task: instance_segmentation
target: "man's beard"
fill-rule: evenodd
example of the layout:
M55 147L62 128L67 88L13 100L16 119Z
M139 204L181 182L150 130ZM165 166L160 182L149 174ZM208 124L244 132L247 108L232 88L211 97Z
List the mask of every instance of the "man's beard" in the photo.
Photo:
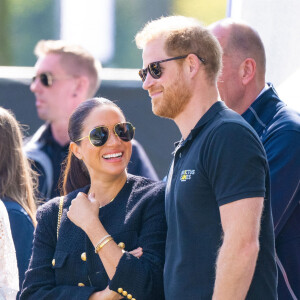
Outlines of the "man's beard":
M169 85L167 88L163 90L162 94L162 98L152 101L152 108L154 114L158 116L171 119L175 119L184 109L189 102L191 97L191 92L188 87L184 79L179 76L177 76L176 80L173 81L173 84ZM157 103L153 103L154 101Z

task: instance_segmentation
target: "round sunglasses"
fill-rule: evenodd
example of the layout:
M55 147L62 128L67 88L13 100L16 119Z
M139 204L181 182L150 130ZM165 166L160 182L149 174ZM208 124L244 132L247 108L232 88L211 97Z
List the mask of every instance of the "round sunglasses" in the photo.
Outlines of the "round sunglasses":
M140 69L139 71L139 75L141 79L144 82L146 79L148 71L149 73L154 79L158 79L162 76L162 72L160 64L164 62L166 62L174 60L182 59L186 58L189 54L186 54L188 55L174 57L172 58L167 59L154 62L150 63L145 69ZM197 55L195 54L202 63L205 64L205 60Z
M80 141L88 137L90 142L93 146L98 147L103 146L107 141L109 136L109 132L110 132L109 128L105 126L99 126L94 128L90 131L88 136L83 137L75 141L75 143ZM115 135L119 137L122 141L127 142L128 142L133 139L135 131L135 127L129 122L125 122L123 123L119 123L115 124L113 130Z

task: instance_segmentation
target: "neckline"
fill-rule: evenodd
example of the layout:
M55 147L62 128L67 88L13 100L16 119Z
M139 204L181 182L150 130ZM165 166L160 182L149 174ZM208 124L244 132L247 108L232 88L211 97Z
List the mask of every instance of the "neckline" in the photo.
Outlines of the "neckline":
M99 211L103 211L105 208L113 206L113 207L118 205L119 201L125 197L123 196L127 194L128 187L127 187L131 180L130 181L131 175L129 174L127 174L127 178L124 184L120 190L112 200L106 204L100 207L99 210ZM126 195L125 198L127 198Z
M99 208L100 209L108 205L115 200L115 199L120 192L106 204L101 206L100 204ZM125 183L126 185L126 182Z

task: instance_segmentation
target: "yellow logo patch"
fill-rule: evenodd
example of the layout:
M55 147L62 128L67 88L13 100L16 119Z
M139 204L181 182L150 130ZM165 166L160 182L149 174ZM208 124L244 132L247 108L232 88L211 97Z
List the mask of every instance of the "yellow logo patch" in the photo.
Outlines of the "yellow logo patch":
M180 177L180 181L183 182L184 182L191 179L192 175L196 174L195 173L195 170L183 170L181 173Z

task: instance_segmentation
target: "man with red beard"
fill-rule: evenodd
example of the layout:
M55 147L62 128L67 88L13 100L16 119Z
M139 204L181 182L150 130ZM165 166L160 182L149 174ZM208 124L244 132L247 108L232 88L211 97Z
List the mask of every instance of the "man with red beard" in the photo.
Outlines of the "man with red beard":
M143 50L143 68L138 72L152 100L152 110L156 115L174 120L183 137L177 144L167 180L165 207L168 227L164 276L165 299L231 299L277 299L276 290L277 273L274 256L274 238L270 202L269 171L265 153L262 144L252 127L238 114L226 107L224 103L218 100L217 81L222 67L222 51L217 39L194 19L180 16L174 16L159 19L148 23L136 36L137 46Z
M39 174L39 187L40 197L45 200L55 197L59 195L59 179L61 172L62 164L66 157L70 143L68 133L68 121L71 114L78 105L85 100L94 96L100 85L100 74L101 64L85 49L79 45L68 43L62 40L42 40L35 46L35 53L38 58L35 68L36 75L33 79L30 87L31 91L35 94L38 117L46 122L34 135L27 143L25 147L26 153L29 158L34 161L36 170ZM146 177L156 180L158 179L157 175L149 159L142 146L136 140L132 140L132 157L127 169L129 173Z

